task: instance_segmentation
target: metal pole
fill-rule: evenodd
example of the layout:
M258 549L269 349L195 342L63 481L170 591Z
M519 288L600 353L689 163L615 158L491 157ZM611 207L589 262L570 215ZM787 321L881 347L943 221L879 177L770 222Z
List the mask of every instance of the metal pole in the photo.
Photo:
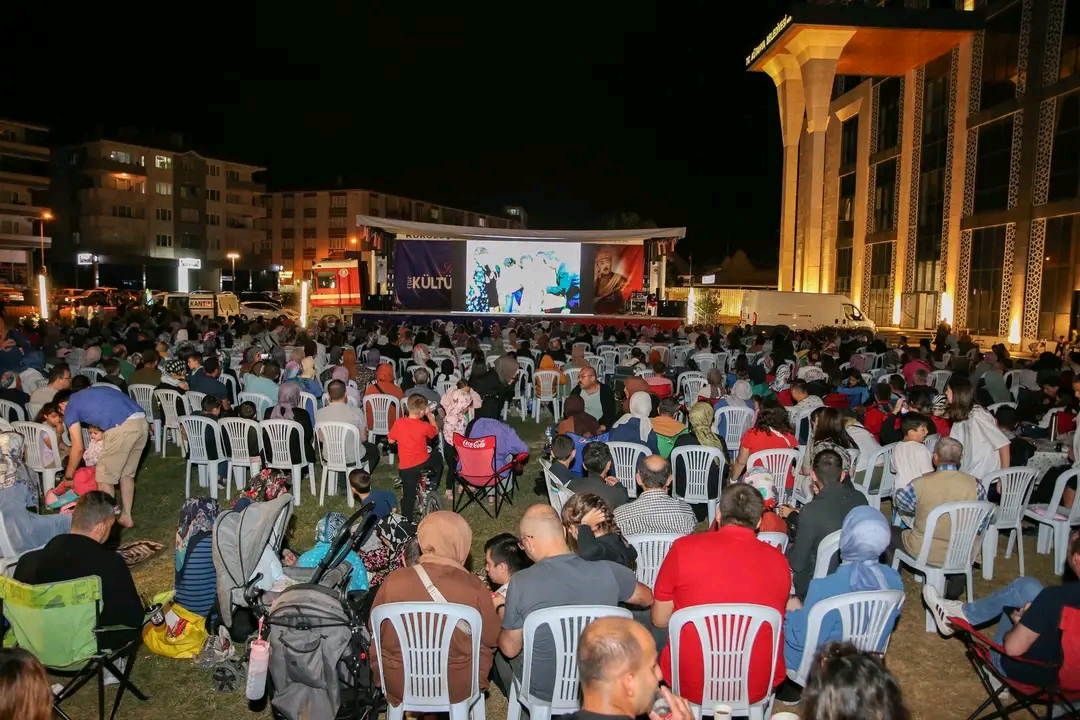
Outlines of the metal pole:
M44 218L40 222L40 240L41 262L41 274L46 275L45 261L44 230Z

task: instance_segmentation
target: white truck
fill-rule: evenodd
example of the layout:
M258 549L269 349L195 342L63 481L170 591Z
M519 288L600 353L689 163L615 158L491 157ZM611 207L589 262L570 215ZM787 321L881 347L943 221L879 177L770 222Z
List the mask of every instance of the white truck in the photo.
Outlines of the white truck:
M866 329L876 332L876 325L863 314L846 295L812 293L750 290L744 294L740 311L740 324L770 327L782 325L795 329L810 329L822 326L833 326Z
M165 293L162 303L168 308L181 315L191 316L195 315L229 317L241 314L240 306L236 295L230 292L226 293L205 292L177 293Z

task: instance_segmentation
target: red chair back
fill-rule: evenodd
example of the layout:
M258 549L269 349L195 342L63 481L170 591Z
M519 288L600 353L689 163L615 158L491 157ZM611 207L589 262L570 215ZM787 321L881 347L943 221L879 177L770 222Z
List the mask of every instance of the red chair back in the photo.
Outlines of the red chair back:
M459 434L455 434L453 443L458 457L458 473L462 480L474 486L494 486L498 481L495 464L496 440L495 436L490 436L475 438L467 438Z
M1080 692L1080 608L1064 607L1059 625L1062 635L1062 654L1063 663L1058 676L1059 681L1062 691L1071 694Z

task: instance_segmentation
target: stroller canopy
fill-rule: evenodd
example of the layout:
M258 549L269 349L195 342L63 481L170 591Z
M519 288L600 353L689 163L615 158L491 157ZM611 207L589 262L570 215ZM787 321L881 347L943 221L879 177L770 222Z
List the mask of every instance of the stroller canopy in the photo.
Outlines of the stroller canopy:
M218 516L213 526L213 557L217 580L217 590L222 622L227 627L231 627L233 605L242 603L243 588L257 569L265 548L279 554L293 509L293 495L285 493L270 501L252 503L241 511L225 511Z

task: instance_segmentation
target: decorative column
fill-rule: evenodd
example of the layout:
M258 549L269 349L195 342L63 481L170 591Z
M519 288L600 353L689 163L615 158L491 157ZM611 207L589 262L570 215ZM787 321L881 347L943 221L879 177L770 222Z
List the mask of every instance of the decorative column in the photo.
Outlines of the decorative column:
M822 233L824 197L826 135L829 120L833 84L838 60L844 47L854 34L854 30L804 30L788 43L787 49L797 60L801 74L807 122L805 142L809 164L807 171L808 194L806 200L808 208L802 256L802 291L807 292L821 291Z
M795 262L795 235L799 172L799 146L805 111L805 104L801 75L796 58L786 53L779 53L765 64L764 68L776 85L784 151L782 190L779 275L778 287L782 291L794 290Z

